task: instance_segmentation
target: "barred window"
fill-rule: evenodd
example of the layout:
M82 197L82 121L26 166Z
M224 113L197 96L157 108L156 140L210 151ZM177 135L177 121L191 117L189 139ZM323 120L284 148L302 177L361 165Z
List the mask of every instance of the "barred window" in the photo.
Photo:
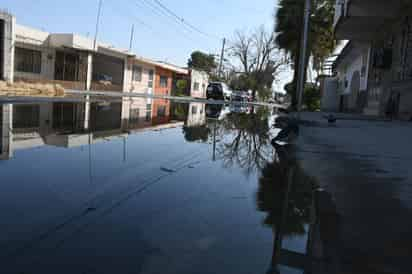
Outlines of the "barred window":
M40 51L22 48L16 47L15 50L15 71L40 74L41 72L41 53Z

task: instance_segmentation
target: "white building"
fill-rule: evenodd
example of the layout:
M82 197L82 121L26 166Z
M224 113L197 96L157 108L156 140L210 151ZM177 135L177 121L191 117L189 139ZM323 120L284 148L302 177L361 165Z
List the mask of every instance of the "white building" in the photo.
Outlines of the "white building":
M332 96L337 99L338 111L362 112L366 106L368 83L368 74L370 55L370 48L367 43L353 42L349 42L343 49L334 63L334 75L335 73L334 81L336 81L336 91L326 89L330 98ZM330 86L324 86L330 89L334 88L333 84L326 81L325 84Z
M191 81L190 86L190 96L194 98L206 98L206 90L209 83L209 76L206 72L193 69L190 69L190 77Z
M362 42L370 45L369 64L367 79L367 105L366 112L371 114L388 115L407 120L412 119L412 20L412 2L405 0L366 0L362 1L356 0L337 0L334 27L337 38L354 42Z
M99 90L124 91L129 87L126 81L127 69L127 60L134 55L125 50L116 48L110 45L98 42L94 45L94 40L76 34L68 33L50 33L17 24L13 16L4 12L0 12L0 33L3 40L0 44L2 54L0 60L2 69L0 78L9 81L20 81L38 83L57 83L68 89L87 90Z

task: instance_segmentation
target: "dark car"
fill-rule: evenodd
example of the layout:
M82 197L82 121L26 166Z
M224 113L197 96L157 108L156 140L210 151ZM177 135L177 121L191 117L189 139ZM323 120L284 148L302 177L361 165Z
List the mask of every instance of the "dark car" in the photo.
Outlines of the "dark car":
M207 88L207 99L224 100L230 100L231 95L231 91L229 89L226 85L226 84L219 82L213 82L215 83L210 83Z

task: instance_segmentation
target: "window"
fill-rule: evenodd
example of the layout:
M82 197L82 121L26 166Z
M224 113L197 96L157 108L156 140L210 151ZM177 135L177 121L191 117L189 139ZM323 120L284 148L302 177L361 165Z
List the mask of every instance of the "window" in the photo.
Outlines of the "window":
M196 106L192 106L192 107L191 111L192 109L192 114L196 114L197 112L197 107Z
M202 92L205 92L206 90L206 86L203 82L202 87Z
M19 72L23 72L40 74L41 72L41 52L36 50L27 49L21 48L16 47L15 52L15 70Z
M165 117L166 113L166 107L164 106L159 106L157 112L157 116L160 117Z
M199 91L200 85L198 82L194 82L193 89L195 91Z
M153 88L154 72L153 70L149 70L149 75L148 86L149 88Z
M133 73L132 77L133 81L141 82L142 78L142 68L139 66L134 65L133 68Z
M167 88L168 84L168 77L166 76L160 76L160 87L165 88Z
M79 81L80 77L81 74L79 69L80 67L80 60L79 55L60 51L56 51L55 64L55 80L72 81ZM98 75L94 75L93 78L94 78Z
M151 114L152 110L152 106L151 104L147 104L146 107L146 120L147 122L151 121L151 116L152 116Z

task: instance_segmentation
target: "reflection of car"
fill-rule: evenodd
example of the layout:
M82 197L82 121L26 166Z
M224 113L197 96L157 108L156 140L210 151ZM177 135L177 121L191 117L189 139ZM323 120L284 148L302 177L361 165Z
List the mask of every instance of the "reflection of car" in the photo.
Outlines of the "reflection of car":
M206 117L210 119L213 119L222 120L226 117L229 112L230 114L230 108L221 104L208 104L207 103L205 113L206 111Z
M219 82L213 82L209 84L207 88L207 99L226 100L230 100L232 92L225 83Z
M205 113L206 111L206 117L211 118L217 118L219 117L223 107L223 105L215 104L208 104L207 103Z
M249 97L247 92L241 91L233 91L231 95L231 99L232 101L243 102L247 102L249 101Z
M249 114L251 111L251 107L247 105L239 104L234 104L230 105L230 112L233 113L244 113Z

